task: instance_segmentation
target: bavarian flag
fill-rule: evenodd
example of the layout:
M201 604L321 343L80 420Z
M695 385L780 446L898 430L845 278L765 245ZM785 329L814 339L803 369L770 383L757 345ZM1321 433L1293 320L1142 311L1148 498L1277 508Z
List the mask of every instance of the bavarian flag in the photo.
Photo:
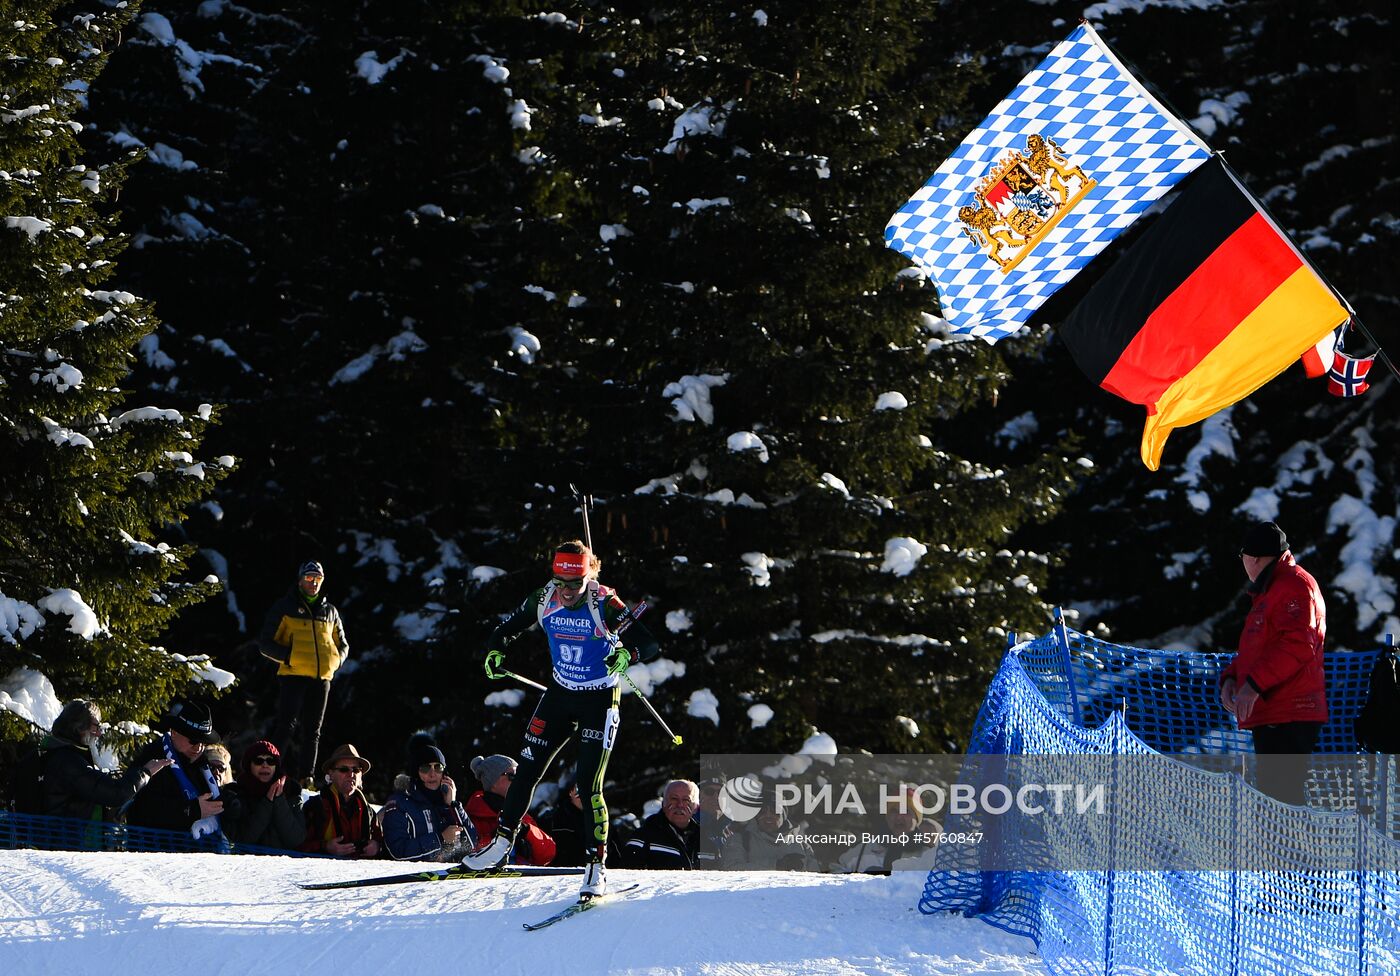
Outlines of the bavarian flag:
M1017 331L1043 303L1179 181L1209 158L1210 148L1190 128L1165 109L1110 51L1088 24L1077 27L993 109L886 224L886 245L905 255L937 285L942 313L952 330L994 342Z
M1125 251L1058 329L1080 368L1103 389L1147 408L1148 416L1141 444L1141 458L1149 469L1157 470L1165 441L1173 429L1197 422L1257 390L1349 318L1350 312L1217 156L1184 182L1179 195L1147 231Z

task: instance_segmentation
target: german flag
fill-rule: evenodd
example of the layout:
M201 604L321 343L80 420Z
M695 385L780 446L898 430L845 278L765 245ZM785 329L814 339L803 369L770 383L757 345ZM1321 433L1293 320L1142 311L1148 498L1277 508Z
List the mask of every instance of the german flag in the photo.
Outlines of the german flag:
M1349 311L1216 156L1186 180L1178 197L1093 288L1058 330L1081 369L1105 390L1146 407L1148 414L1140 454L1148 469L1157 470L1165 441L1173 429L1195 423L1250 394L1288 367L1349 317Z

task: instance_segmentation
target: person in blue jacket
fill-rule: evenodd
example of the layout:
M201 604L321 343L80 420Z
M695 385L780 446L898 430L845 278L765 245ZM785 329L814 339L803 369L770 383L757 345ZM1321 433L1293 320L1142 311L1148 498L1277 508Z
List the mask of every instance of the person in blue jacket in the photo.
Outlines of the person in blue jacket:
M380 814L385 846L391 857L400 860L453 861L476 846L476 838L470 821L457 798L456 784L447 773L447 764L443 753L427 735L419 735L410 742L407 773L397 777L394 784L396 791L384 805Z

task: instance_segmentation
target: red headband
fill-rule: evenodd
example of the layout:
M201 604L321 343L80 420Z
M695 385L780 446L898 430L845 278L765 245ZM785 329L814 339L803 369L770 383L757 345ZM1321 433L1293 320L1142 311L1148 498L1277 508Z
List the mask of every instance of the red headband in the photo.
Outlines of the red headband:
M556 552L553 559L553 575L564 577L579 577L587 575L588 553Z

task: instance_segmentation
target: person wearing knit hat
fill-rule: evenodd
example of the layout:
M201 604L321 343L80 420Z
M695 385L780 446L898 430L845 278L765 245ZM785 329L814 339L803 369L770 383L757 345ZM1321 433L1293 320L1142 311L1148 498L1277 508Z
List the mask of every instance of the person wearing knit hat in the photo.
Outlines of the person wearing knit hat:
M609 814L601 788L618 728L621 678L634 658L646 664L661 655L656 639L633 618L619 594L599 582L600 559L577 538L557 545L550 563L552 580L532 593L487 639L484 666L490 679L513 677L502 668L506 647L536 625L544 632L551 657L553 682L540 699L529 722L519 754L520 769L505 798L496 835L463 859L463 865L478 871L506 862L535 791L548 766L571 739L578 736L577 782L594 827L579 897L586 899L606 893L605 859L608 845ZM624 647L618 633L628 625Z
M1283 531L1275 522L1257 522L1246 529L1239 552L1251 602L1235 656L1219 677L1219 696L1222 706L1235 717L1238 728L1252 732L1256 756L1312 754L1321 728L1328 718L1323 660L1326 621L1325 604L1317 581L1296 562ZM1259 789L1287 803L1299 805L1305 802L1305 769L1300 762L1267 761L1257 764Z
M395 792L384 805L380 814L386 849L391 857L400 860L438 861L456 861L465 851L476 847L476 837L462 804L458 800L457 785L447 771L448 764L444 754L427 733L417 733L410 740L407 751L409 769L394 780Z
M412 740L408 749L409 761L405 771L411 775L419 773L424 765L436 763L440 770L445 770L447 766L447 761L444 754L431 739L421 734Z
M320 737L330 693L331 681L349 654L349 645L339 611L321 591L326 572L319 561L309 560L300 565L292 588L267 611L257 642L260 654L276 663L278 697L271 739L283 746L285 771L305 787L314 789Z
M1240 550L1240 555L1264 558L1270 561L1290 549L1283 531L1274 521L1253 523L1246 531Z
M487 840L498 836L501 815L517 775L518 767L516 760L506 755L494 754L489 756L477 756L470 761L470 769L482 785L482 789L476 791L466 800L465 809L478 839ZM512 864L546 865L552 863L557 849L554 839L527 813L522 816L510 856Z
M226 792L238 793L244 808L243 816L230 835L235 842L276 849L296 850L303 841L306 831L301 791L294 783L288 784L280 751L273 742L264 739L253 742L242 754L235 781Z
M494 754L486 757L479 756L474 758L470 764L471 771L481 784L484 790L494 791L502 778L512 781L518 768L517 760L502 754ZM509 789L509 781L504 786ZM501 796L507 795L502 791Z

